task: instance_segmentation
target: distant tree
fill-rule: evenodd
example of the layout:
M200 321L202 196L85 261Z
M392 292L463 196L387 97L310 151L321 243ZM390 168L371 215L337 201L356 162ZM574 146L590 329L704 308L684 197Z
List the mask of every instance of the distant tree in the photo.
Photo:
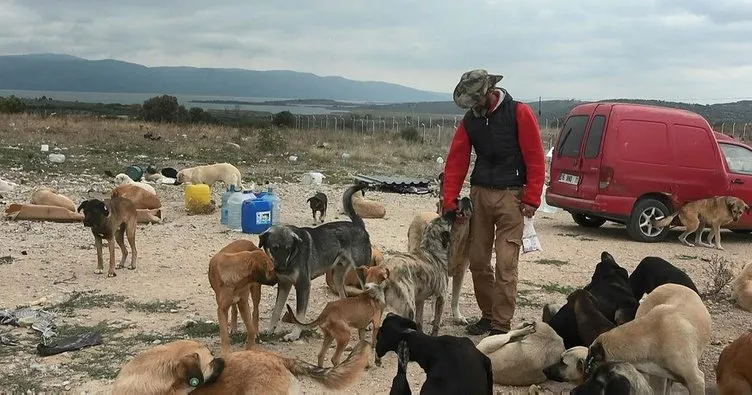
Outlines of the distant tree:
M168 95L154 96L144 102L141 109L141 117L146 121L164 122L171 123L179 121L179 116L183 116L183 119L188 119L187 112L184 107L179 105L176 97ZM180 114L184 112L186 114Z
M218 120L209 112L199 107L192 107L188 112L188 122L192 124L197 124L201 123L208 124L218 123Z
M23 113L26 109L26 104L16 96L12 95L6 98L0 97L0 113Z
M411 142L422 142L422 139L417 129L412 127L400 130L400 137L406 141Z
M292 128L295 127L296 121L295 116L289 111L283 111L274 115L272 123L276 126Z

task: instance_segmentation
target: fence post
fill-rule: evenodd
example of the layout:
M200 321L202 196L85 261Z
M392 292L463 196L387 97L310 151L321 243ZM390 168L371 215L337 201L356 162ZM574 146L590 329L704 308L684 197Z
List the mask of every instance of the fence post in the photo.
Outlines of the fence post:
M736 125L735 121L732 125L731 137L732 136L736 137L735 136L735 123Z
M741 140L746 140L746 135L747 123L745 123L743 129L742 137Z
M721 133L725 133L724 132L725 123L722 123L721 126Z

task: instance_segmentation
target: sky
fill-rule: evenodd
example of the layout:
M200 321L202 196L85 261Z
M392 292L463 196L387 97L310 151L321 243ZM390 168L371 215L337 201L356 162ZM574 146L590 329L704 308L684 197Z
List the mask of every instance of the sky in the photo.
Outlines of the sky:
M337 75L352 79L386 81L430 91L451 93L463 72L480 67L504 76L500 84L518 99L572 99L643 98L710 103L752 99L752 0L525 0L368 0L255 0L251 1L199 0L0 0L0 54L63 53L91 59L111 58L152 66L185 66L274 70L287 69L326 76Z

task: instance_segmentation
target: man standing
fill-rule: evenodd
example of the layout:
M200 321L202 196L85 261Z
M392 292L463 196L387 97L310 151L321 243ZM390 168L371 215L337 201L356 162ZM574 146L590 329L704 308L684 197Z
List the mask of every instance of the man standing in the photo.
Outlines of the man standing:
M456 210L458 197L469 168L472 148L477 155L470 179L470 197L475 208L470 221L470 240L469 257L475 296L482 315L478 322L466 327L470 335L501 334L509 331L516 306L519 258L523 228L523 215L532 218L540 204L545 175L544 153L539 128L534 112L527 104L515 101L506 90L495 86L502 79L502 75L489 75L486 70L478 69L464 73L454 91L454 101L459 107L469 109L457 127L445 163L442 203L444 211ZM490 264L493 246L496 252L495 268Z

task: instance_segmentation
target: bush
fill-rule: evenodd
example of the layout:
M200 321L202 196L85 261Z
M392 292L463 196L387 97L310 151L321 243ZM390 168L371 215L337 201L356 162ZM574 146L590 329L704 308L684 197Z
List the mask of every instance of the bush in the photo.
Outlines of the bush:
M273 125L281 127L294 128L296 125L296 119L294 115L289 111L283 111L274 115L272 123Z
M26 104L14 95L4 98L0 97L0 113L7 113L11 114L16 113L23 113L26 109Z
M257 150L266 153L278 153L283 151L287 147L287 142L279 129L270 127L259 130L257 142Z
M142 106L141 113L142 120L148 121L172 123L177 122L180 116L187 120L187 112L184 107L180 106L176 97L167 95L153 97L145 101Z
M409 142L422 142L422 139L417 129L415 128L407 128L406 129L402 129L399 133L401 138Z

